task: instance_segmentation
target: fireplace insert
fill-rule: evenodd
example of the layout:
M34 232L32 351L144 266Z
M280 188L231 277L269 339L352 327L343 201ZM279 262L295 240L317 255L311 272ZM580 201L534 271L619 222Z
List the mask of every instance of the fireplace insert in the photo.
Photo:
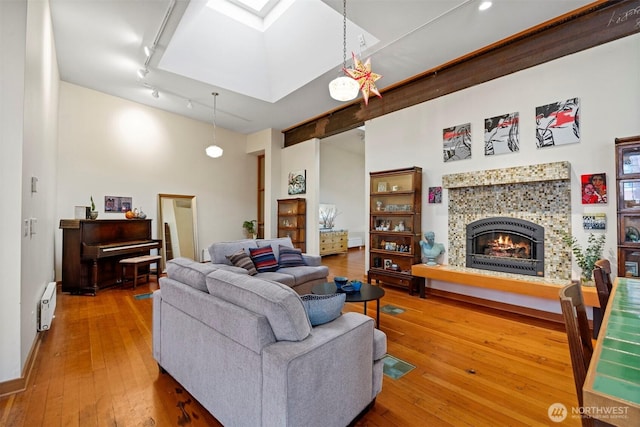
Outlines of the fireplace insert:
M543 277L544 273L544 228L532 222L521 219L506 217L494 217L474 221L466 226L466 266L472 268Z

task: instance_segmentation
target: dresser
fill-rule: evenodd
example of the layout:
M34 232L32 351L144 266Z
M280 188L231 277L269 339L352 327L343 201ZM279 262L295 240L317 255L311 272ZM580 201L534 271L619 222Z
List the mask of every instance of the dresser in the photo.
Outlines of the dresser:
M321 230L319 234L320 250L320 254L321 256L334 254L347 253L348 249L348 230Z

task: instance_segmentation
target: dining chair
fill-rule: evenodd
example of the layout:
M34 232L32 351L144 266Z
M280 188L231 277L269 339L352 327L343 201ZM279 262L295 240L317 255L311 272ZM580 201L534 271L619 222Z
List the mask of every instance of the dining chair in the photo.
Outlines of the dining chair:
M595 262L595 267L593 271L593 275L595 283L600 306L600 308L594 307L593 310L593 337L597 339L599 334L600 327L603 319L605 310L608 302L612 286L611 275L611 266L609 260L605 259L600 259Z
M590 361L593 353L593 345L585 306L580 284L575 283L565 286L560 290L559 297L568 340L570 354L574 380L579 406L583 407L583 398L582 391ZM583 417L582 422L583 426L593 426L593 420L592 418Z

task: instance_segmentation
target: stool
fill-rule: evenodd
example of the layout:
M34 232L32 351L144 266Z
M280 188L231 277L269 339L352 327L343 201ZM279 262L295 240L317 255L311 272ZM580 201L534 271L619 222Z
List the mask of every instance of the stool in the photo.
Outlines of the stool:
M138 268L141 266L149 266L154 263L158 263L162 256L156 255L146 255L142 256L123 259L119 261L122 267L122 277L124 281L125 275L127 265L132 265L134 269L133 288L135 289L137 285L138 273ZM159 264L156 270L157 279L159 280L160 274ZM147 271L146 276L147 282L149 279L149 273Z

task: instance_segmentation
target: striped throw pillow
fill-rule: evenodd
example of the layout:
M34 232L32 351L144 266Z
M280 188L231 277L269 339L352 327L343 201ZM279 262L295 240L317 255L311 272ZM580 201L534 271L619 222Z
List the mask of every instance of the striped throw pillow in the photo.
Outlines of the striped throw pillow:
M245 249L240 249L239 251L231 255L227 255L226 258L235 266L243 268L247 270L249 275L254 275L258 273L258 272L252 260L248 254L243 250Z
M282 268L286 267L305 266L306 264L302 256L302 252L300 249L288 247L280 245L279 248L279 257L278 262L280 267Z
M272 272L277 270L279 266L274 254L271 246L267 246L265 247L253 248L249 248L251 260L252 260L258 272Z

